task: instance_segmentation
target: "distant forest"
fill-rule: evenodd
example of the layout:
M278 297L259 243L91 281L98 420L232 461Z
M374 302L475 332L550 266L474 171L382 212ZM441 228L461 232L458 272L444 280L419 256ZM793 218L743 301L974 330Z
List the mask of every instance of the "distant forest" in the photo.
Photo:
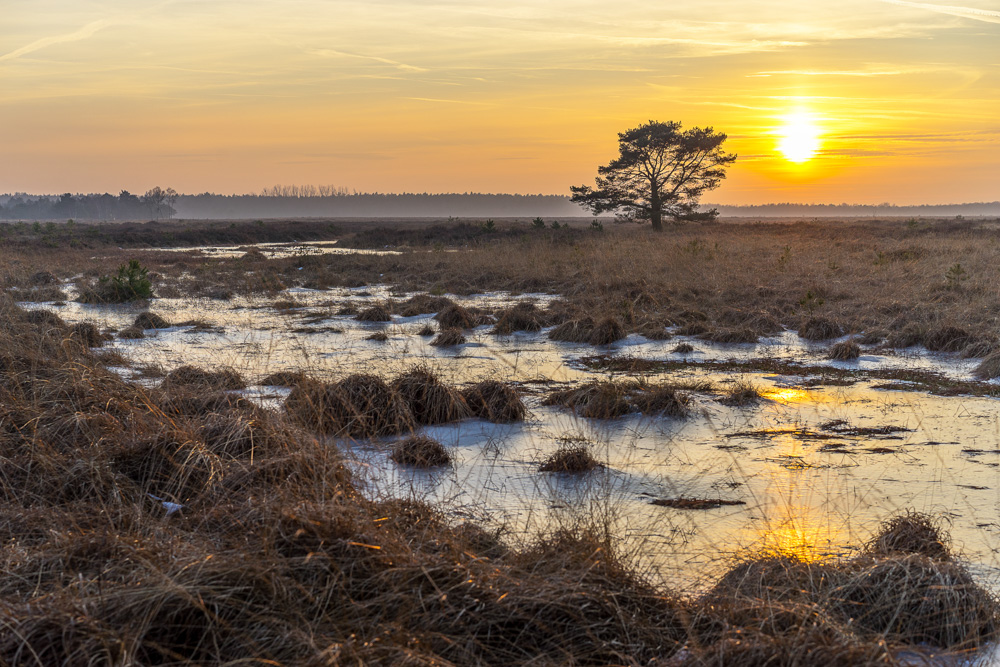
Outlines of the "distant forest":
M0 195L0 220L135 220L169 218L202 219L333 218L478 218L589 217L589 213L561 195L484 194L480 193L431 194L425 193L358 193L330 187L294 186L276 186L259 194L233 195L210 194L184 195L156 187L139 196L123 191L118 194ZM834 205L785 203L745 206L703 204L703 209L716 208L723 217L853 217L902 216L921 217L1000 216L1000 201L987 203L899 206L890 204L868 205Z

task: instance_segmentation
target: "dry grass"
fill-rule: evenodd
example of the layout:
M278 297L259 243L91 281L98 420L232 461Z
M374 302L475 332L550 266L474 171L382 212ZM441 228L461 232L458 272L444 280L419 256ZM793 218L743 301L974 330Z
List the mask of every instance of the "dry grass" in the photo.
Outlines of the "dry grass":
M579 474L589 472L603 465L594 457L586 446L563 446L551 454L539 467L539 471L544 472Z
M1000 351L994 351L984 358L974 371L974 373L979 379L988 380L1000 377Z
M168 328L172 326L170 322L158 314L148 311L144 311L138 315L133 323L134 327L142 329L159 329Z
M161 384L161 388L168 390L183 388L210 391L223 391L244 389L247 385L245 380L236 370L229 368L222 368L212 371L206 370L195 366L187 365L176 368L167 374Z
M403 399L381 379L373 375L355 374L333 384L308 382L297 385L286 400L285 407L288 414L295 420L305 426L321 433L362 438L395 435L412 430L414 423L413 416Z
M471 411L458 391L446 385L427 367L416 367L396 378L391 385L405 403L418 424L427 425L441 424L460 420L471 416Z
M861 353L861 349L858 343L853 339L834 344L829 351L827 357L832 360L846 361L859 359Z
M545 313L532 302L520 302L500 313L492 332L495 335L509 335L519 331L532 332L538 331L549 324Z
M467 406L474 416L496 423L510 423L522 421L527 417L527 409L516 391L508 385L494 380L486 380L473 385L462 391L462 396Z
M760 401L762 396L758 387L752 383L749 379L742 378L735 381L726 391L725 395L718 401L726 405L741 407L753 405Z
M596 419L614 419L635 412L652 415L682 418L689 414L690 397L673 386L668 384L650 385L629 381L596 381L574 388L554 391L543 399L543 405L556 405L571 409L582 417Z
M448 347L460 345L465 343L466 339L461 329L453 328L445 328L431 341L430 345L441 347Z
M997 639L997 601L974 582L932 521L912 513L889 522L854 559L811 563L762 555L737 565L703 596L684 595L647 581L600 524L549 532L518 548L504 544L493 531L451 521L429 505L413 501L368 499L356 491L336 448L239 396L181 385L167 392L131 384L103 368L66 326L0 301L0 454L6 463L0 481L0 565L6 575L0 581L0 662L7 664L437 664L890 665L900 649L971 650ZM297 420L344 431L385 432L387 411L404 416L407 406L392 408L396 392L375 377L353 376L333 385L300 382L287 409ZM519 401L507 385L483 383L465 394L496 409L498 396ZM412 374L419 388L436 384ZM164 502L184 505L174 512Z
M391 310L384 304L376 304L366 308L356 315L355 319L360 321L371 322L390 322L392 318Z
M461 329L469 329L477 326L477 318L467 309L459 305L453 303L448 305L435 315L434 319L438 320L439 323L442 328Z
M398 464L418 467L436 467L450 465L452 459L446 448L439 442L426 436L415 435L398 442L394 446L389 458Z

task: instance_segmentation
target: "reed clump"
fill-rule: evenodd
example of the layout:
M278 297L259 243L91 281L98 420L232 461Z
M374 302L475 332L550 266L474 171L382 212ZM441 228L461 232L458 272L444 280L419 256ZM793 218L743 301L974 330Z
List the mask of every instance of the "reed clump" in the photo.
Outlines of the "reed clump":
M425 367L416 367L399 376L393 381L391 386L407 406L417 424L432 425L458 421L473 415L460 392L442 382L431 370Z
M434 317L439 323L442 328L463 329L470 329L475 327L478 323L476 316L463 306L453 303L451 303L437 313Z
M392 318L391 310L384 304L379 303L368 307L360 311L354 318L359 321L382 323L385 322L390 322Z
M419 467L437 467L451 465L452 458L446 448L439 442L429 437L420 435L414 435L396 443L393 448L389 458L398 464Z
M587 473L603 465L594 457L586 446L562 446L543 461L539 468L539 472L547 472L577 474Z
M536 332L547 326L548 321L545 312L538 308L536 304L526 301L522 301L501 312L491 333L495 335L509 335L519 331Z
M836 322L828 318L816 316L804 321L799 328L799 336L807 340L816 342L838 337L843 334L842 327Z
M413 415L398 393L377 376L366 374L356 374L332 384L314 382L302 383L295 387L285 401L285 410L295 420L305 426L321 433L362 438L395 435L411 430L414 424Z
M738 407L744 407L758 403L763 397L758 387L751 380L742 378L735 381L726 391L724 396L718 402L728 405Z
M853 339L849 340L843 341L834 344L828 352L827 357L832 360L845 361L855 360L859 358L861 353L860 345Z
M690 395L669 384L652 385L630 381L595 381L573 388L554 391L543 399L543 405L555 405L571 409L582 417L596 419L615 419L631 413L640 412L647 415L657 415L678 418L689 416Z
M442 347L451 347L463 344L467 341L461 329L453 328L445 328L429 343L433 346Z
M510 423L522 421L527 417L527 409L517 392L510 385L494 380L485 380L471 386L462 391L462 396L467 406L474 416L496 423Z
M152 329L159 329L168 328L172 326L170 322L160 315L149 311L144 311L138 315L134 321L132 326L145 330Z
M974 370L974 374L977 378L985 380L992 379L1000 377L1000 350L989 353Z
M225 367L214 370L209 370L191 365L186 365L169 372L162 381L161 388L168 390L178 388L193 388L211 391L227 391L244 389L247 385L246 381L238 372L231 368Z

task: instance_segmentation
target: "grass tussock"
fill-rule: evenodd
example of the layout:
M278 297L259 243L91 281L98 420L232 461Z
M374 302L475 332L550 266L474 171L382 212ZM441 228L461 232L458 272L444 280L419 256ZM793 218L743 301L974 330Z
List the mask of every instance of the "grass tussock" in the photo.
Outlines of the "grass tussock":
M471 416L471 412L460 392L442 382L432 371L425 367L417 367L406 372L395 379L391 385L407 406L417 424L432 425L457 421Z
M547 315L532 302L522 301L501 312L491 332L495 335L509 335L519 331L536 332L548 325Z
M437 313L434 317L443 329L471 329L478 325L477 317L467 309L457 304L451 303Z
M231 368L223 368L213 371L190 365L184 365L168 373L161 384L161 388L168 390L179 388L195 389L211 391L226 391L245 389L248 383L238 372Z
M510 423L522 421L527 417L527 409L517 392L510 385L494 380L487 380L475 384L462 391L462 396L471 413L475 416L496 423Z
M900 650L970 651L998 639L997 600L976 584L933 523L914 514L888 523L854 559L813 562L763 555L738 564L703 596L685 595L646 580L612 537L600 529L550 530L523 547L506 546L494 531L454 522L426 503L391 499L374 501L358 493L336 447L321 443L282 414L264 410L242 396L184 385L168 392L132 384L100 365L85 346L65 344L71 333L53 321L29 320L22 310L0 299L0 454L6 462L0 481L0 563L6 575L0 579L0 662L7 664L496 664L867 665L890 664ZM353 376L333 385L302 383L288 415L312 399L311 410L339 430L381 431L385 417L368 414L365 406L391 404L393 392L377 378ZM478 384L481 400L501 390Z
M627 333L625 329L618 320L612 317L608 317L600 321L595 327L589 338L588 342L593 345L608 345L618 341L626 337Z
M841 326L831 319L823 317L815 316L804 321L799 328L799 336L807 340L815 342L827 340L841 336L843 333Z
M943 326L929 331L924 335L923 342L924 346L930 351L953 352L960 352L973 342L969 332L962 328L954 326Z
M582 417L596 419L615 419L631 413L640 412L644 414L680 418L688 416L690 397L673 386L668 384L650 385L629 381L596 381L574 388L554 391L543 399L543 405L555 405L570 409Z
M840 361L849 361L858 359L861 353L861 349L859 344L855 340L851 339L846 341L838 342L831 347L827 355L828 359Z
M753 405L759 402L763 397L759 388L748 379L742 378L732 383L732 384L726 391L725 395L718 401L728 406L743 407Z
M414 435L396 443L393 448L389 458L398 464L419 467L437 467L451 465L452 458L446 448L439 442L427 436Z
M433 346L444 347L450 347L460 345L465 343L466 339L461 329L453 328L445 328L429 343Z
M433 336L437 333L433 326L429 324L424 324L418 331L417 329L416 335L423 337L429 337Z
M395 311L400 315L404 317L412 317L425 314L436 313L455 305L454 301L447 297L441 296L435 296L425 293L421 293L413 296L395 306Z
M264 376L259 382L259 384L265 386L293 387L309 380L306 375L299 371L278 371Z
M80 322L70 326L71 336L79 341L80 343L89 348L101 347L107 339L100 331L96 325L90 322Z
M1000 376L1000 351L995 351L987 355L974 370L974 375L978 378L984 380L994 379Z
M392 318L392 314L390 308L384 304L375 304L360 311L354 318L359 321L383 323L384 322L390 322Z
M327 384L313 382L300 384L293 388L285 403L286 412L297 422L320 433L357 438L366 438L400 434L412 430L414 423L413 417L407 405L396 391L375 375L355 374L335 383Z
M155 313L148 311L144 311L138 315L134 321L132 326L145 330L152 329L163 329L172 326L170 322L163 317Z
M543 461L539 468L539 472L578 474L587 473L603 465L593 456L587 446L564 446L559 448Z
M548 332L548 338L553 341L576 343L588 343L594 331L596 325L592 318L577 319L569 320L555 327Z

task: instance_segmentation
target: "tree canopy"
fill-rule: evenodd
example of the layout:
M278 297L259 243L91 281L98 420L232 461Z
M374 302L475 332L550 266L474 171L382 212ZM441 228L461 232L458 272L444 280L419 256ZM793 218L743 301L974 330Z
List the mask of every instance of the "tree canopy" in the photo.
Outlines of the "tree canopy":
M595 215L606 212L613 212L622 219L636 221L650 221L654 229L661 230L664 217L680 220L706 215L715 217L715 210L702 214L697 213L699 199L704 192L718 187L725 176L726 168L736 160L737 155L727 153L720 148L727 138L725 133L716 133L711 127L682 130L681 122L664 122L652 121L619 134L619 156L607 165L598 167L595 188L585 185L572 187L572 200L590 209Z

